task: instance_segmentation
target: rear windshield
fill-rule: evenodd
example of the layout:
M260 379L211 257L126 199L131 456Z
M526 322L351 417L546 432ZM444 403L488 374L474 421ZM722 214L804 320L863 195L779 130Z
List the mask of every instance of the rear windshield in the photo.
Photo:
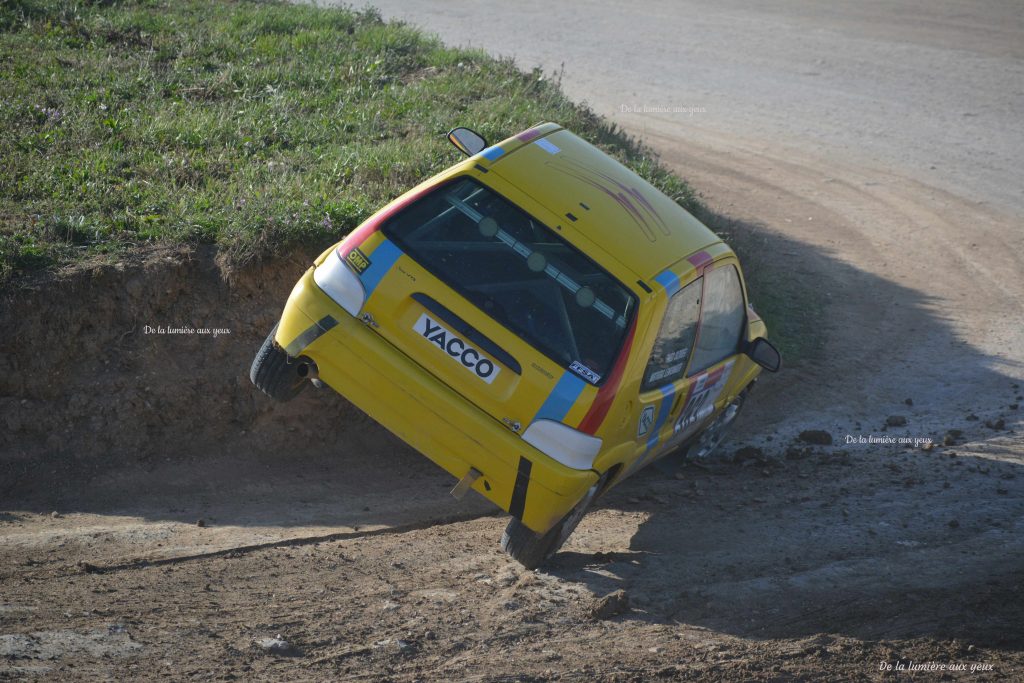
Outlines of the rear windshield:
M636 301L632 294L591 259L502 196L473 179L461 178L437 189L398 214L383 227L383 232L421 265L538 350L593 384L599 384L610 370L622 344Z

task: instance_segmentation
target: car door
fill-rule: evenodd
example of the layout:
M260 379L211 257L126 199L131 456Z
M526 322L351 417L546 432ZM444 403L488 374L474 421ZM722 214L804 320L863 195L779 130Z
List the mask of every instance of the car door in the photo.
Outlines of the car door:
M637 434L637 451L632 470L636 470L673 450L689 438L730 398L726 393L745 323L745 307L742 287L735 264L725 261L705 268L703 274L672 295L669 301L642 380L639 402L641 410Z
M727 260L704 269L700 318L696 340L686 373L686 394L673 416L672 435L666 441L663 453L670 451L697 433L714 413L732 399L730 381L746 323L746 309L742 285L735 264Z
M703 279L697 278L673 294L667 304L642 380L638 400L640 411L637 432L636 454L631 469L639 469L662 453L673 435L674 421L682 401L686 396L689 384L685 373L698 332Z

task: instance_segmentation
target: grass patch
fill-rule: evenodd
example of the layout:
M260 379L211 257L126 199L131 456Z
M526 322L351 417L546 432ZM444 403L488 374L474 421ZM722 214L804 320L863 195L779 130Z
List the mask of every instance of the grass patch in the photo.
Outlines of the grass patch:
M20 272L62 264L96 253L119 253L153 241L217 243L236 265L305 242L326 242L340 237L397 194L454 162L457 156L442 136L453 125L469 125L496 141L545 119L557 121L612 152L686 205L693 202L691 190L620 133L569 101L542 72L523 73L510 61L493 59L478 51L452 49L406 25L383 22L376 12L327 9L270 2L147 0L91 2L60 0L12 0L0 8L0 159L0 283Z
M770 339L782 353L785 365L821 356L824 350L825 335L822 327L826 311L827 301L821 288L808 288L804 278L794 276L791 261L778 258L778 251L787 247L796 251L804 247L776 235L770 235L758 226L749 225L700 207L697 212L698 218L711 227L733 248L742 263L749 300L768 327Z

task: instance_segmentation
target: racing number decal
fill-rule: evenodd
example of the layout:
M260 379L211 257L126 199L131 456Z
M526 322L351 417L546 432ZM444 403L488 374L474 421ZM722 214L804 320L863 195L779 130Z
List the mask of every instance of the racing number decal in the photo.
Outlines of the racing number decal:
M693 388L679 417L674 426L673 433L677 436L688 431L708 416L713 413L715 403L728 381L734 362L730 361L714 371L703 374L694 380Z
M692 425L708 412L704 410L705 406L709 403L710 389L704 389L696 392L692 399L688 402L676 423L674 431L678 432ZM713 397L710 402L713 406Z

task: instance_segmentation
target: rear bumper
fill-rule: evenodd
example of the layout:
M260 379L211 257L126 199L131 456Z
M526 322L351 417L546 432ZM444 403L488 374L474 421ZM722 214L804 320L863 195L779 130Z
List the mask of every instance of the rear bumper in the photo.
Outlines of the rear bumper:
M291 356L305 355L315 362L321 379L374 419L460 480L473 467L483 474L471 487L538 533L547 531L573 507L587 489L598 479L595 472L569 469L527 444L521 438L427 372L360 321L352 317L316 287L310 268L293 288L278 326L276 340Z

